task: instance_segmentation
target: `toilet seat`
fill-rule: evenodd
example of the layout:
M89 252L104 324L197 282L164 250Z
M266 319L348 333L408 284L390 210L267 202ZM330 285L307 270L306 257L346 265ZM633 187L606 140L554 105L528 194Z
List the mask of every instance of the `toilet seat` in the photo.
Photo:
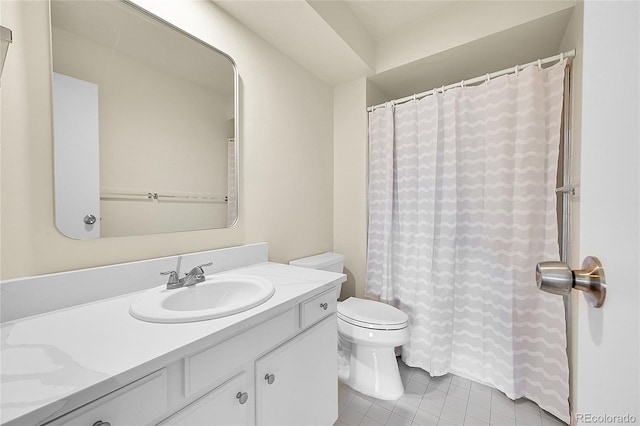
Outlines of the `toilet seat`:
M408 317L405 313L394 307L380 302L351 297L346 300L338 303L337 312L338 318L352 325L365 328L379 330L399 330L408 326Z

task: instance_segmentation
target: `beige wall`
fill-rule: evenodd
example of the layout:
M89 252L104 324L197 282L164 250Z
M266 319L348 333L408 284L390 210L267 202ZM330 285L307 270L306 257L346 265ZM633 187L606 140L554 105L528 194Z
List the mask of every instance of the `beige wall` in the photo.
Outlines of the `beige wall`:
M334 226L333 233L334 243L333 250L345 256L345 271L348 280L343 284L341 298L353 296L363 297L363 293L366 268L367 202L366 196L367 148L366 78L361 78L334 88Z
M367 210L367 145L368 121L367 106L377 104L388 99L380 90L364 77L338 86L334 90L334 251L345 255L345 272L347 276L347 282L343 284L341 298L346 298L350 296L363 297L366 281L367 235L368 215Z
M291 259L332 249L333 202L332 197L333 167L332 127L334 91L209 2L180 1L139 1L140 4L232 56L237 64L240 76L240 214L238 224L230 229L198 231L135 237L109 238L92 241L75 241L62 236L54 226L53 199L50 64L47 3L43 1L0 2L1 24L13 29L14 41L10 48L2 77L1 100L1 278L5 279L116 263L263 241L268 241L271 260L285 262Z

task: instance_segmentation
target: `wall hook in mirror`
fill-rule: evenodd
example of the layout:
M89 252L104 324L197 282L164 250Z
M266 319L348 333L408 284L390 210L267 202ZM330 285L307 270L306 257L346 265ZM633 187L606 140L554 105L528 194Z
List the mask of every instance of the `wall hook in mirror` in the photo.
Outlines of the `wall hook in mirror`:
M539 289L549 293L563 295L568 295L573 288L583 291L586 300L593 307L598 308L603 305L606 295L606 285L603 266L597 257L589 256L584 259L581 270L571 270L569 266L564 262L554 261L541 262L536 265L536 280Z

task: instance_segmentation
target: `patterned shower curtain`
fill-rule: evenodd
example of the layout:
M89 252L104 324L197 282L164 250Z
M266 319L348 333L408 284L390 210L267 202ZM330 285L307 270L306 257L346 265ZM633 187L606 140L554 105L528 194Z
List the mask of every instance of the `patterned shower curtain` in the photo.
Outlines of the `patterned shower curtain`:
M369 234L366 297L395 305L410 316L411 337L401 353L407 365L421 367L436 377L450 372L498 388L511 398L527 397L568 424L568 366L563 298L538 291L535 281L535 263L559 258L555 187L563 98L564 61L546 69L535 66L473 87L461 87L395 106L376 109L369 116Z

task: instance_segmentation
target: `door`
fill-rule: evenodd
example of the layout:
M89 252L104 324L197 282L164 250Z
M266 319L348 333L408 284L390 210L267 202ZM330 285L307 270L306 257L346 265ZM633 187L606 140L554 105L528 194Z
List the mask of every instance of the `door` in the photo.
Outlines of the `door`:
M574 380L574 413L577 423L634 423L640 420L639 363L640 354L639 252L639 128L639 33L640 11L639 2L611 2L588 1L584 2L581 166L580 197L580 260L589 255L597 256L604 266L607 289L606 301L600 310L589 307L581 295L573 295L577 311L577 324L573 324L577 349L572 364Z
M100 197L98 96L100 88L95 84L53 72L53 107L55 125L54 130L55 206L55 219L58 230L68 237L76 239L94 239L100 237Z
M256 425L280 426L332 425L337 418L337 330L336 315L333 314L295 338L256 361Z

